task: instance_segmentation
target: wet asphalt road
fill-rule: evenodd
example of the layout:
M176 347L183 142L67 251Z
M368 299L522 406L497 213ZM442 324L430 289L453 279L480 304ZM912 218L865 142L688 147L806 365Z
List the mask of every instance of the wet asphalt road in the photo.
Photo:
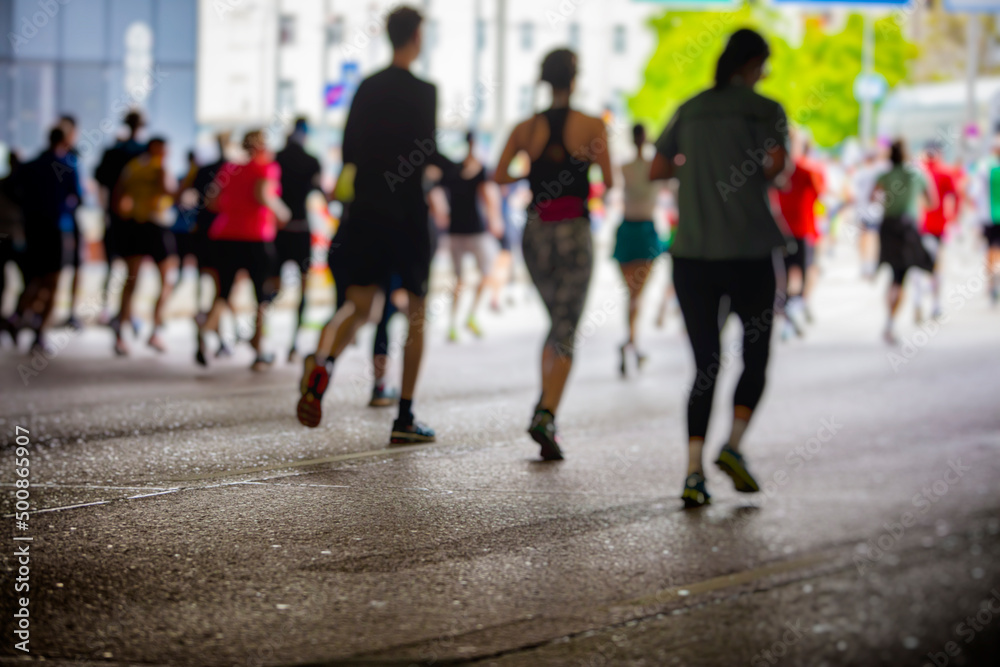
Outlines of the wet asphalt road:
M1000 659L1000 314L976 285L977 256L969 246L948 263L947 322L918 329L907 315L899 333L912 344L891 355L880 339L882 289L857 280L849 249L839 248L815 296L816 322L806 339L776 344L766 397L747 437L745 450L767 493L738 497L723 474L708 471L714 506L685 514L677 499L684 473L684 398L693 367L675 312L665 331L646 326L650 363L641 375L619 380L615 367L623 310L612 265L602 262L590 303L590 326L559 418L567 461L541 465L524 430L537 393L536 362L544 323L537 301L520 302L500 318L484 316L487 338L446 345L441 315L434 320L416 412L439 431L437 445L387 450L392 412L367 408L369 330L340 361L321 428L307 431L294 420L297 368L282 364L267 375L251 375L247 349L205 373L191 365L190 329L180 321L170 328L171 353L160 358L139 349L134 360L109 358L110 336L99 329L86 329L25 385L17 371L25 356L2 352L2 513L6 536L31 534L31 659L51 664L238 665L364 664L387 665L991 665ZM29 429L33 512L26 533L14 526L14 427ZM19 664L11 626L15 542L3 538L3 664ZM725 359L710 436L713 449L726 437L728 403L740 364ZM740 333L731 322L726 345Z

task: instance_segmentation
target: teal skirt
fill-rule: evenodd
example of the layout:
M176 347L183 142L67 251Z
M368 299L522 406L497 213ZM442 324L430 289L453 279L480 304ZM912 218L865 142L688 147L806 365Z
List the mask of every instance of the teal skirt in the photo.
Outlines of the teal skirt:
M642 221L623 220L617 231L615 248L613 258L621 264L642 260L651 261L660 256L666 250L657 233L653 222L648 220Z

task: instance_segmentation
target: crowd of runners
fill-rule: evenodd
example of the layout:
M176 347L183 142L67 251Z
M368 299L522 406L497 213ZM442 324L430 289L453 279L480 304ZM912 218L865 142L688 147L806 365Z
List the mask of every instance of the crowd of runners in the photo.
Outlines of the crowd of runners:
M494 169L485 164L470 131L465 157L453 162L437 150L437 88L409 71L421 53L422 15L405 6L390 14L385 28L394 50L391 65L360 83L343 130L342 164L335 186L324 190L321 162L307 151L308 121L297 119L281 152L271 153L264 131L248 131L235 148L228 134L219 134L217 159L203 165L190 153L187 172L176 177L168 170L169 139L145 135L143 114L133 110L124 119L127 134L106 150L94 174L105 215L103 313L97 319L114 333L114 355L130 355L130 339L164 352L164 311L184 262L192 262L215 290L196 317L196 363L232 353L219 328L238 280L249 278L258 304L251 344L258 372L274 363L265 324L286 262L297 266L301 294L288 359L296 361L313 251L307 201L316 191L343 208L328 255L337 305L313 352L304 356L297 415L303 426L318 427L338 360L367 321L378 321L372 358L374 406L399 405L389 440L393 445L433 442L434 430L414 417L415 392L422 360L431 267L439 236L446 235L455 275L447 339L483 335L478 312L491 289L494 307L520 247L525 267L551 320L540 354L540 393L527 429L546 461L564 458L555 420L571 369L594 264L593 201L621 191L621 214L612 249L629 297L619 373L642 369L648 354L639 346L640 305L655 262L667 253L673 270L655 320L661 325L675 297L697 367L687 407L689 464L681 498L689 508L709 503L702 456L718 370L721 330L731 313L743 323L743 371L733 397L731 430L715 461L741 492L759 491L741 451L742 438L763 393L772 337L799 338L813 320L811 299L830 240L848 228L856 234L863 278L873 279L883 263L891 270L884 338L896 344L896 318L906 280L919 319L942 317L940 258L964 210L983 226L992 302L1000 301L1000 142L986 160L960 166L946 162L944 146L929 142L914 156L900 139L868 149L851 164L819 154L803 130L791 128L780 104L755 92L770 52L758 33L744 28L731 35L717 65L714 85L681 105L652 145L642 124L633 126L631 159L613 165L605 121L573 108L578 57L569 48L552 51L541 63L539 82L551 89L551 106L514 125ZM24 276L24 287L0 327L16 343L21 330L33 331L33 348L46 352L45 330L53 326L82 327L76 302L83 249L76 213L84 197L73 116L64 116L48 135L48 149L23 165L12 152L7 176L0 183L0 236L0 279L13 261ZM133 316L136 280L146 260L156 263L160 279L150 328ZM398 312L408 319L400 389L387 380L389 319ZM69 318L51 323L61 271L68 267L73 272ZM478 270L470 308L462 313L463 259L473 257ZM122 285L113 286L111 264L119 260L128 267ZM118 313L111 313L110 293L121 288ZM512 221L523 207L523 226Z

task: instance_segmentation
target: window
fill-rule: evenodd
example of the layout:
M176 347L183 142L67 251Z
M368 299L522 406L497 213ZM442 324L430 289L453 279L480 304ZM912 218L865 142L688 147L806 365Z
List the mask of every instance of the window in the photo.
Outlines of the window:
M613 30L612 47L614 53L621 54L625 53L627 45L626 42L626 27L623 25L616 25Z
M327 24L327 46L337 46L343 43L344 37L344 20L340 17L336 17Z
M533 96L534 90L534 86L524 85L520 87L519 114L523 116L529 115L533 112L534 102Z
M534 25L530 23L523 23L520 28L520 41L522 50L529 51L533 49L534 35Z
M150 74L153 67L153 33L149 25L143 22L135 22L128 26L125 33L124 84L126 93L132 96L136 105L143 103L148 98L151 91Z
M295 112L295 87L294 82L287 80L281 80L278 85L276 105L279 112L284 115L289 115Z
M568 29L569 29L568 40L571 49L579 52L580 42L580 25L574 22L569 24Z
M486 38L486 23L483 19L478 19L476 25L475 48L480 51L485 50Z
M279 45L286 46L294 44L295 40L296 21L294 16L288 15L282 15L279 19Z

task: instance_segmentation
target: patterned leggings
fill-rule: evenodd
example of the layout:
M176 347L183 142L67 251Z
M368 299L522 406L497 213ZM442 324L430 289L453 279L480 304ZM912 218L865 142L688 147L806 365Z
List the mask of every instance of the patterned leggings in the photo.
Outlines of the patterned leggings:
M554 347L557 355L567 358L573 357L575 333L583 312L593 267L593 249L589 218L581 217L553 223L543 223L535 215L529 215L523 234L523 255L529 273L548 311L551 321L551 327L545 344Z

